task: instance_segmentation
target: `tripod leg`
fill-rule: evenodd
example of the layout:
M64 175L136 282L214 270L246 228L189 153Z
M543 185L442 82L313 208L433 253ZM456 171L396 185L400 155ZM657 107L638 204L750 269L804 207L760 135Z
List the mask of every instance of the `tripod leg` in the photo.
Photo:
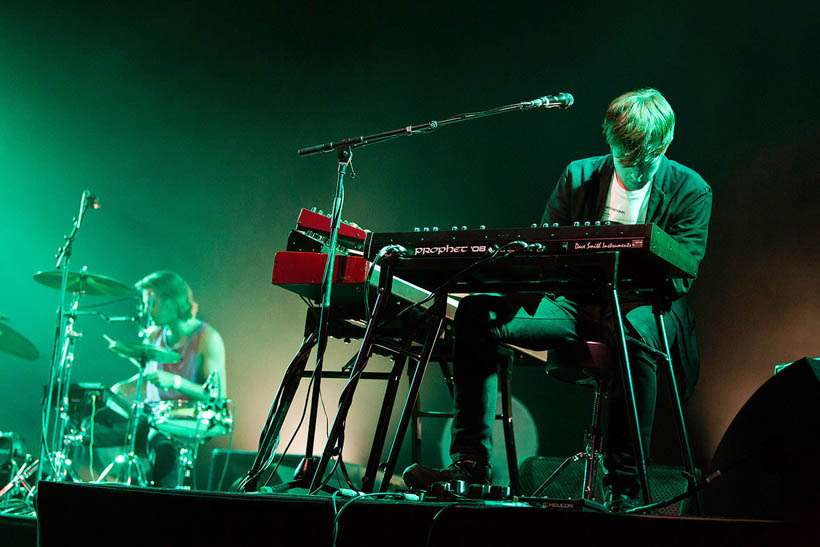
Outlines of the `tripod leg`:
M253 463L246 477L240 485L240 490L244 492L256 491L258 480L278 438L283 423L297 390L311 350L316 343L316 333L312 333L305 340L289 365L283 378L279 392L270 410L266 425L260 436L259 447Z
M612 309L616 330L616 342L627 411L632 437L634 455L638 470L638 476L645 504L649 504L652 500L648 480L644 449L640 433L640 429L631 371L627 351L625 327L621 313L617 287L613 285L610 292ZM617 274L617 261L616 259L615 270ZM617 275L613 278L617 279Z
M517 453L512 412L512 377L513 355L510 351L505 357L499 371L499 377L501 389L502 401L502 424L504 432L505 444L511 492L517 493L519 486L519 474Z
M407 358L406 354L395 356L394 364L385 390L385 394L370 455L362 481L362 490L368 493L372 491L375 484L377 469L384 445L398 387Z
M580 459L585 457L585 453L581 452L565 459L559 466L532 494L533 497L539 497L544 490L567 468L569 464Z
M601 404L605 387L609 383L605 380L597 380L595 390L593 405L593 410L590 429L585 440L585 459L583 499L591 500L595 501L595 489L599 468L602 464L600 451L601 447L600 414Z
M387 461L384 467L384 474L379 489L380 493L386 491L392 477L399 454L399 451L408 427L412 412L416 402L426 368L440 334L446 308L446 294L437 297L430 311L431 317L431 325L428 330L427 335L422 353L418 360L416 369L412 380Z
M669 373L669 387L671 399L675 409L675 414L681 448L685 461L686 469L688 474L687 479L690 488L695 488L697 485L697 479L693 455L683 414L682 406L678 389L667 336L664 323L663 315L660 310L656 310L655 316L659 332L664 345L665 357ZM695 514L700 514L700 508L702 505L702 497L699 490L694 499L695 507Z
M376 329L379 322L384 305L390 297L393 277L388 264L382 267L378 291L373 312L365 330L361 346L348 382L341 395L336 417L330 432L321 457L309 488L310 493L317 492L321 487L325 470L333 452L340 449L347 415L352 403L355 390L361 375L372 353ZM340 451L336 456L341 457Z

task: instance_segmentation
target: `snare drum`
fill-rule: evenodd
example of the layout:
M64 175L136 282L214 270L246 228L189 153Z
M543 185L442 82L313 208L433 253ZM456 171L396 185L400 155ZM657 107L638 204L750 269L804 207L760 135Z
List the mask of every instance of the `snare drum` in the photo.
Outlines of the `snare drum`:
M209 402L163 401L156 404L152 410L149 420L152 426L165 435L183 442L202 440L230 433L232 425L232 417L228 408L226 399Z

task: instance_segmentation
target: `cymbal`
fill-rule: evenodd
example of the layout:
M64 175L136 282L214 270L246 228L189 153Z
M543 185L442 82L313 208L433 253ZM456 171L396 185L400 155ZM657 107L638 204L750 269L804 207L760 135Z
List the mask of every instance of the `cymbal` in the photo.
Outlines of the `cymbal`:
M137 296L137 291L135 287L104 275L82 271L80 272L68 272L67 288L68 292L77 292L95 296ZM50 288L61 289L63 271L57 270L37 272L32 278L37 282Z
M6 324L0 321L0 352L4 352L21 358L27 360L36 360L39 356L39 352L33 344L29 340Z
M175 363L181 360L181 356L179 353L169 350L145 344L137 343L129 343L112 341L109 345L108 349L119 356L128 359L132 359L140 363L144 362L155 361L161 363Z

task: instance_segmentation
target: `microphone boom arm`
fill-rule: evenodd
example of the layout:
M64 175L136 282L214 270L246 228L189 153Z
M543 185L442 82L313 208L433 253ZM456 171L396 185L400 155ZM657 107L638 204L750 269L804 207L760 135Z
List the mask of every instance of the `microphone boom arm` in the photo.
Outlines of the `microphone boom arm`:
M528 110L534 108L554 108L559 107L563 109L569 108L574 102L573 96L568 93L561 93L554 96L545 96L534 100L521 102L481 111L464 113L439 121L432 121L415 125L410 125L400 128L370 135L344 139L339 141L316 145L300 149L297 152L300 157L342 149L352 149L393 139L398 137L431 132L443 126L478 118L491 116L518 110Z

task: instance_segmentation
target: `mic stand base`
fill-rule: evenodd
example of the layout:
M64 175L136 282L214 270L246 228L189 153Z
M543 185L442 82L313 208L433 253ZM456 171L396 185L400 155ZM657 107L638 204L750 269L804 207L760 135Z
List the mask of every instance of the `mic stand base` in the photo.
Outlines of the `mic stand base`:
M268 487L262 487L259 491L264 493L283 492L297 488L308 489L318 467L320 459L318 456L305 456L299 463L294 474L293 480L288 482ZM337 491L337 488L326 486L321 489L329 494Z

